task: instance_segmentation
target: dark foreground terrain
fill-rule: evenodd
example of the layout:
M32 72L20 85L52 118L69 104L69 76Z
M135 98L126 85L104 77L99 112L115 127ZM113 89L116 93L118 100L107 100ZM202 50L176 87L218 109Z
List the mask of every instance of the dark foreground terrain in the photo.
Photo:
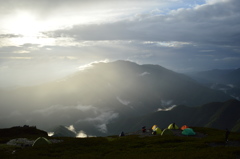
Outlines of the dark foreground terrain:
M186 159L195 158L213 159L211 158L231 159L240 158L240 133L235 133L231 132L228 144L224 142L225 131L216 129L195 127L197 128L193 128L197 134L191 137L179 135L179 132L175 132L175 136L163 136L159 135L143 134L139 131L135 133L128 134L123 137L114 136L85 138L54 138L48 137L48 139L53 139L60 140L63 142L35 147L20 147L7 145L8 140L16 138L14 136L0 137L0 149L1 159L8 158L23 158L27 159L50 158L85 158L89 159L93 158L100 159L107 158L111 159L134 158L143 159L165 158L170 159L182 158ZM28 137L24 135L24 137L30 140L35 140L38 136L35 137L32 135Z

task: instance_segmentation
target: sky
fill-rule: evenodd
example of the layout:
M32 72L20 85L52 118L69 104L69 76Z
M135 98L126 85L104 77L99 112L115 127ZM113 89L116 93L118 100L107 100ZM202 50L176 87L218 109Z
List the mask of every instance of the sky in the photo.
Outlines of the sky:
M0 87L35 84L57 79L73 73L90 63L104 61L127 60L135 62L139 64L157 64L174 71L181 72L199 71L213 69L231 69L240 68L240 12L239 8L240 4L240 0L130 0L60 0L0 0Z

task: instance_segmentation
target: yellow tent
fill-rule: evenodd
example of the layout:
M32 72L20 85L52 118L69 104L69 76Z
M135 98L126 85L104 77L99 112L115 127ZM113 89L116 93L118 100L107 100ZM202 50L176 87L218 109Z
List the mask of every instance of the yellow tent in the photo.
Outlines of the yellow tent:
M179 129L179 128L175 123L171 123L168 127L168 129Z
M152 128L153 132L158 126L157 125L153 125Z
M162 131L161 129L157 127L157 129L156 127L154 131L157 132L155 133L161 135Z
M161 134L163 136L171 136L175 134L171 131L173 130L168 129L164 129Z

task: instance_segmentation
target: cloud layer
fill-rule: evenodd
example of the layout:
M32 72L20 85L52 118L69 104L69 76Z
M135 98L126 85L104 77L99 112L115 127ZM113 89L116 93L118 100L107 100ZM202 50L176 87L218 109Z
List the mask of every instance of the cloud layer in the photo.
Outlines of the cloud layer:
M48 80L56 79L60 77L51 72L63 72L63 76L71 73L75 70L77 66L84 65L91 62L109 59L110 61L122 59L129 60L143 64L144 63L158 64L176 71L185 71L204 70L218 68L223 69L240 67L240 49L239 45L240 37L240 12L238 8L240 2L237 0L195 0L179 1L181 0L163 1L156 0L144 1L99 1L95 0L85 1L77 1L73 0L67 1L56 0L50 1L42 1L24 0L20 2L15 0L0 2L1 10L0 14L2 25L0 28L0 65L1 85L7 85L5 81L10 81L21 73L30 72L27 79L20 79L27 82L34 81L32 74L39 79L44 76L49 78ZM29 23L22 26L21 30L16 30L14 21L22 22ZM35 26L37 29L32 36L24 27L32 29L28 26ZM45 75L36 72L43 72L47 70ZM41 61L44 61L44 68ZM21 66L17 68L13 66Z
M36 110L22 111L18 110L13 112L9 114L5 111L5 116L2 114L0 118L1 119L0 126L3 127L9 127L9 125L13 126L25 124L36 125L40 128L46 130L50 130L54 128L54 126L63 125L68 126L67 128L71 131L81 136L78 132L82 131L82 126L88 123L87 127L89 128L95 129L102 133L108 133L107 125L113 120L118 118L118 113L110 110L101 109L90 105L86 106L79 105L75 106L54 105L44 108L36 108Z
M158 15L148 14L140 15L124 20L111 23L81 25L77 25L70 29L54 31L54 37L72 37L80 41L90 41L119 40L156 41L170 41L189 42L199 44L229 45L238 46L239 44L239 20L236 19L239 17L240 12L237 6L239 6L239 1L232 1L228 3L227 2L198 6L194 8L173 10L168 15Z

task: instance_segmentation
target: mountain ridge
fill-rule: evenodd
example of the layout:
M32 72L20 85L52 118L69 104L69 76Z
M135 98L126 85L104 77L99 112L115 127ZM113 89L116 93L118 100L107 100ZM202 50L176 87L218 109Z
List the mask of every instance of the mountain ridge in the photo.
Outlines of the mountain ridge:
M20 125L24 124L37 125L43 129L48 130L55 126L60 125L68 126L73 125L77 132L82 130L91 135L104 135L108 130L107 125L119 119L125 118L129 116L139 116L156 111L160 108L167 108L173 105L178 105L182 104L190 106L195 106L200 105L214 101L224 101L231 98L231 97L219 91L212 90L198 83L187 76L167 69L158 65L141 65L127 61L117 61L106 63L96 63L84 70L80 71L69 77L63 80L35 86L20 88L15 90L1 91L0 96L1 106L4 111L0 112L2 119L0 122L0 127L9 127L8 124L15 125Z
M225 93L238 100L240 100L240 68L236 69L231 69L225 70L217 69L205 71L188 73L187 74L185 74L194 79L205 86L214 90L219 90Z
M233 99L227 101L223 102L214 102L206 104L196 107L190 107L182 105L176 106L172 110L168 111L161 111L149 114L144 116L133 118L128 118L117 123L114 125L119 125L119 128L113 125L109 125L109 129L115 131L115 133L125 130L126 132L130 132L135 131L141 129L142 126L147 126L145 127L150 128L156 124L162 129L166 128L169 124L175 122L179 127L186 125L196 127L207 127L221 129L225 129L227 128L232 131L240 131L240 118L238 115L240 112L240 101Z

